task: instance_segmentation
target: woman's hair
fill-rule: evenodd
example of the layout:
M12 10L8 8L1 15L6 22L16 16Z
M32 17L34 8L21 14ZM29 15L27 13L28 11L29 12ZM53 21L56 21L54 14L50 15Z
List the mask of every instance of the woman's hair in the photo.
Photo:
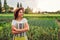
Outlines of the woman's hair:
M14 15L14 19L17 19L18 15L18 13L21 9L24 13L24 8L19 8L15 10Z

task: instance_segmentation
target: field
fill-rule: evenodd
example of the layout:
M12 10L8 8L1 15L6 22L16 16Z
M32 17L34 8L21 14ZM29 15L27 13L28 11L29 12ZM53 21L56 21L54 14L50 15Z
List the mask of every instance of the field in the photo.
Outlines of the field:
M31 40L58 40L58 25L56 21L58 18L60 21L60 14L24 14L24 17L27 18L29 25L30 30L27 32L28 39ZM13 18L13 14L0 14L0 40L8 40L12 40L13 35L11 33L11 21L12 21L14 17ZM3 39L3 38L4 38L5 39Z
M24 14L24 16L60 16L60 14ZM13 13L9 13L11 14L0 14L0 16L13 16Z

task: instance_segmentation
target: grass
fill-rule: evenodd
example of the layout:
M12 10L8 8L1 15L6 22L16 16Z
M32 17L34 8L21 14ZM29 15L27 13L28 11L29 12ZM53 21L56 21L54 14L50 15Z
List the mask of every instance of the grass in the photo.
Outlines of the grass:
M57 33L58 33L58 25L57 24L56 21L55 21L56 19L55 18L57 16L60 17L60 14L24 14L24 17L26 17L28 19L29 27L31 29L27 32L28 37L30 40L58 40L58 38L57 38ZM0 26L2 31L0 32L0 35L2 35L2 36L0 36L0 40L2 38L3 39L4 38L4 40L8 39L8 40L12 38L12 36L11 36L11 21L13 19L13 14L0 14L0 21L1 23L0 23ZM51 16L53 16L53 18ZM9 34L7 35L7 34ZM9 20L9 21L8 20ZM8 21L8 22L7 21Z
M24 14L24 16L60 16L60 14ZM13 14L0 14L0 16L13 16L15 14L11 13Z
M31 40L57 40L57 33L59 32L57 30L58 30L58 26L57 23L55 22L55 19L52 19L52 18L51 19L48 18L47 20L46 18L41 18L41 19L39 18L39 19L36 19L37 18L33 19L33 16L32 19L29 18L28 20L28 23L29 23L29 28L31 29L27 33L29 39L31 39ZM4 40L6 39L8 39L8 40L11 39L11 21L10 21L7 23L8 18L6 18L7 20L3 20L6 21L5 23L2 23L1 27L2 27L1 30L2 30L1 32L0 35L2 35L2 36L0 36L1 39L1 37L4 38ZM3 21L2 21L3 22ZM3 34L4 34L4 35ZM8 34L8 35L7 35Z

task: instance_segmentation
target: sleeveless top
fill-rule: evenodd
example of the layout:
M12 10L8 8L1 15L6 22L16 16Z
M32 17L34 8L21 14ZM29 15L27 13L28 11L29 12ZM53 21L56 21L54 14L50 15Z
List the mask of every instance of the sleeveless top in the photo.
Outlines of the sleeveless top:
M12 20L12 25L13 25L18 29L23 29L24 28L24 24L28 21L26 20L28 19L24 18L20 21ZM12 35L18 37L22 37L27 36L26 33L27 32L23 32L21 33Z

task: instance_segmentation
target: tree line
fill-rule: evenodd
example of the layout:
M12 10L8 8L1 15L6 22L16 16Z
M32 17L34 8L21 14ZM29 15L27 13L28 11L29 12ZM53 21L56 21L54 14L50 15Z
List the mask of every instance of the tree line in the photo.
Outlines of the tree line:
M7 6L7 0L4 0L4 4L2 8L2 4L1 0L0 1L0 13L13 13L13 9L15 8L9 6L8 4ZM40 13L45 14L60 14L60 10L59 10L55 12L49 12L45 11L41 12L39 11L34 13L42 14ZM28 5L26 9L25 7L25 12L23 13L30 14L28 13L33 13L33 11ZM23 7L24 8L22 5L22 3L17 2L16 8L17 7L18 8Z
M9 6L8 4L7 6L7 0L4 0L4 4L2 8L2 4L1 0L0 1L0 13L4 13L2 12L6 13L10 12L9 13L13 12L12 13L14 12L12 11L14 8ZM32 13L32 10L28 5L26 9L25 7L25 12L26 14L31 13ZM22 3L17 2L16 8L17 7L18 8L23 7L24 8L22 5Z

